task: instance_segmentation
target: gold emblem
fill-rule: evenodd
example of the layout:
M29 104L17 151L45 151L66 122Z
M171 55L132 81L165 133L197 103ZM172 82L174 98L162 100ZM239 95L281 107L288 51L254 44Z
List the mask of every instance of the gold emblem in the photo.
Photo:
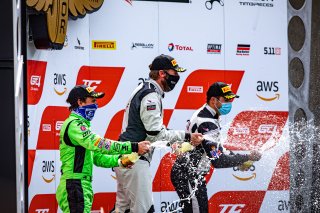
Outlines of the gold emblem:
M174 58L171 62L173 66L176 66L177 64L176 60Z
M91 87L87 87L86 89L88 92L89 93L93 92L95 90Z
M231 91L231 90L230 86L226 86L221 88L224 94L225 93Z
M45 15L46 21L46 26L48 37L48 41L43 44L43 37L41 38L42 40L36 43L37 38L42 36L46 32L41 32L41 36L37 35L33 35L35 42L37 48L45 48L62 49L64 44L65 40L67 29L68 18L69 14L72 19L76 19L79 17L85 17L86 13L90 13L95 11L99 9L103 3L103 0L26 0L26 5L34 9L38 12L42 12L43 13L34 15L30 22L34 22L34 24L30 23L31 28L35 25L41 23L40 19L43 19L43 14ZM42 26L34 26L37 27L44 27ZM33 33L38 30L34 30Z

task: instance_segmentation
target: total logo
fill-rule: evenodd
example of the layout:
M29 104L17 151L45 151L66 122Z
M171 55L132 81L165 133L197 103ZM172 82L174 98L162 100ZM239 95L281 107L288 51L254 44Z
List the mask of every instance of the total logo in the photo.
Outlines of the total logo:
M271 101L278 100L280 97L280 93L276 93L279 91L278 82L279 81L258 81L257 84L257 91L259 94L257 93L256 96L260 99L264 101L270 102ZM259 93L262 93L266 94L271 92L275 94L270 97L266 97L261 94Z
M57 95L61 96L65 94L67 90L66 85L66 74L64 74L54 73L54 90Z
M174 50L183 51L193 51L193 48L190 46L179 45L177 44L169 43L168 45L168 49L170 52Z
M46 183L50 183L54 180L55 176L54 171L55 173L55 165L54 167L55 162L53 160L51 161L44 161L46 160L42 161L42 171L43 173L42 178Z

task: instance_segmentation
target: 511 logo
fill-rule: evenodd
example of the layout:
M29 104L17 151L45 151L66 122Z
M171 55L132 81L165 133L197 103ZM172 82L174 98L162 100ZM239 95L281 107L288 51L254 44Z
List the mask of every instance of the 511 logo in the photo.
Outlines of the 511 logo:
M264 47L264 54L267 55L281 55L281 48L277 47Z

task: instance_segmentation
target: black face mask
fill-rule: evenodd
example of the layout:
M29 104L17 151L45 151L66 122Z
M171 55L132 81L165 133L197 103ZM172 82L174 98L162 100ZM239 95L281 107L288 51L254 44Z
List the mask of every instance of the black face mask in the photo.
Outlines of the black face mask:
M180 76L171 75L166 72L167 75L166 80L167 86L168 86L170 90L169 91L173 90L175 86L179 80L180 78Z

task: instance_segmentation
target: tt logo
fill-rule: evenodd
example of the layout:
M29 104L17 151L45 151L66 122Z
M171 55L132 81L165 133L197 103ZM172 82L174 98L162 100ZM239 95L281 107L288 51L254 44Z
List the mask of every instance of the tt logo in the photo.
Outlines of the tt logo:
M220 212L221 213L239 213L243 210L246 205L244 204L222 204L218 206L222 207L222 208Z
M41 49L62 49L65 41L67 30L68 16L73 19L81 18L85 16L87 12L90 13L95 11L99 9L103 3L103 0L26 0L26 5L34 9L29 11L29 21L32 33L32 37L36 48Z

